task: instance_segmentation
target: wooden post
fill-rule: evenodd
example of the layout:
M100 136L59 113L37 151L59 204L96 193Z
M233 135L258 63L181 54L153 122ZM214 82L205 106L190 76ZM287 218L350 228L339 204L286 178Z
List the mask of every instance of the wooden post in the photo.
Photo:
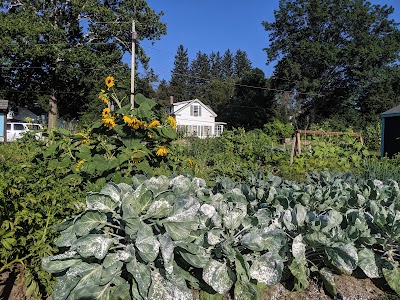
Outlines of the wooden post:
M301 154L301 145L300 132L298 132L296 133L297 141L297 153L300 154Z
M291 156L290 161L290 165L294 164L293 163L294 157L295 148L296 140L296 136L295 134L293 140L292 145Z

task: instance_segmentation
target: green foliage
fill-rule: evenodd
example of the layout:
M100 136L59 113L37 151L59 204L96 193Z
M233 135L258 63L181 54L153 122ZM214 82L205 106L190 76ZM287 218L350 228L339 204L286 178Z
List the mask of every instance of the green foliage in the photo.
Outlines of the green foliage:
M309 145L302 145L302 150L301 154L296 156L292 167L298 170L298 174L310 172L314 170L322 171L343 172L351 171L356 172L362 168L362 164L369 156L369 152L365 146L361 143L359 138L346 135L338 137L326 137L306 136L305 138L309 141Z
M100 94L99 98L107 103L114 102L117 109L113 111L106 107L102 113L102 119L96 122L82 133L72 133L63 129L55 130L44 136L48 139L46 143L37 142L42 150L36 157L36 161L42 161L52 167L64 169L68 179L75 180L78 184L97 183L102 184L109 179L117 182L130 182L131 175L139 173L152 174L153 168L159 165L161 161L165 160L169 152L168 148L171 141L176 138L175 121L172 117L167 117L163 112L161 106L154 101L146 98L139 94L135 98L135 108L131 111L131 104L123 105L123 101L118 98L117 91L113 87L107 91L103 90Z
M293 91L292 95L299 104L300 102L304 125L332 117L337 123L361 125L374 119L382 112L398 104L399 68L396 64L399 56L400 31L395 20L391 19L394 8L386 5L376 5L364 0L329 0L323 1L297 0L289 1L279 1L279 8L275 13L275 20L271 22L265 21L263 24L270 37L270 43L266 50L269 63L277 60L272 81L272 88L287 91Z
M273 107L274 99L267 92L268 89L267 82L265 75L262 70L255 68L241 75L235 87L233 97L229 98L219 114L220 118L225 121L231 126L238 127L242 127L249 130L262 127L273 115Z
M55 253L59 250L52 243L56 235L53 229L52 225L77 212L84 201L84 194L74 182L65 177L64 170L39 161L32 163L33 157L39 153L40 149L36 147L33 138L26 138L21 141L4 145L0 144L0 260L0 273L7 271L24 272L27 297L30 295L37 300L51 293L53 281L47 272L43 272L40 266L41 258Z
M271 122L264 124L263 129L264 132L275 142L281 142L286 138L292 138L294 134L295 130L292 124L282 122L276 119Z
M43 138L36 140L33 135L28 135L18 142L1 146L0 199L2 206L0 213L0 273L6 270L13 270L22 264L25 266L27 293L38 299L50 293L53 281L49 275L40 268L41 257L54 254L58 249L52 243L56 235L51 226L83 208L84 189L98 190L109 180L116 182L132 182L131 178L134 173L151 173L152 169L164 161L169 154L168 145L176 136L174 119L163 114L159 105L141 95L135 96L135 108L132 112L130 104L123 106L117 90L113 88L109 81L109 89L100 93L99 98L105 102L113 102L118 109L114 112L104 108L102 118L83 133L72 133L66 129L53 130L48 133L42 132ZM77 221L78 233L84 235L88 226L99 229L105 221L100 214L91 213ZM97 202L88 197L90 203L96 207Z
M400 189L396 181L385 184L377 180L357 181L348 176L334 176L330 173L314 173L309 176L307 183L292 182L270 175L266 178L251 175L249 183L235 183L225 179L219 181L213 189L207 187L203 179L180 176L169 178L162 176L148 179L134 178L134 185L108 183L99 193L88 193L85 211L59 225L60 236L56 241L56 245L66 247L63 253L42 259L43 268L57 277L58 281L53 293L53 299L82 298L94 298L103 299L123 297L142 299L195 299L190 288L207 291L200 294L203 299L219 299L213 295L230 292L235 295L235 299L259 299L257 281L268 286L282 281L285 270L289 271L298 290L307 287L311 274L318 276L331 293L336 297L336 287L332 273L350 274L359 267L369 278L385 278L390 286L398 293L399 271L398 273L400 231L398 214Z
M362 131L363 138L367 148L373 151L380 152L382 129L382 127L381 120L375 120L365 127L365 130Z
M381 158L376 157L368 159L362 162L362 168L358 174L361 178L368 179L378 179L387 182L390 180L394 180L400 182L400 169L399 171L400 156L398 155L392 158L385 157Z
M171 73L171 79L169 87L171 93L174 97L174 101L186 101L190 99L189 92L190 92L189 85L189 79L188 79L190 75L189 70L189 65L188 50L184 49L183 45L179 45L176 56L175 54L174 68Z
M267 169L269 172L269 165L270 161L266 162L267 160L271 159L272 153L270 149L272 145L271 139L264 133L260 130L255 130L250 132L246 132L242 129L235 129L231 131L225 131L222 137L216 138L199 139L195 138L182 140L174 143L171 156L168 161L173 173L178 174L190 174L207 179L207 183L212 184L219 177L228 177L239 181L246 179L250 171L256 171L260 169ZM287 153L287 162L291 159ZM157 174L168 174L168 171Z
M23 106L28 103L40 103L47 111L66 117L77 117L78 113L90 109L97 99L94 89L104 77L110 74L129 82L127 65L121 62L123 54L131 51L131 20L137 20L136 29L139 40L145 39L156 40L166 33L166 24L160 21L161 13L157 13L150 8L145 0L115 1L111 3L97 0L88 2L80 0L74 1L61 0L56 2L40 0L24 2L16 6L9 1L1 1L0 21L4 28L0 41L0 55L4 74L0 83L0 90L7 90L2 95L4 99L15 99L15 105ZM149 60L139 42L137 43L137 59L145 66Z

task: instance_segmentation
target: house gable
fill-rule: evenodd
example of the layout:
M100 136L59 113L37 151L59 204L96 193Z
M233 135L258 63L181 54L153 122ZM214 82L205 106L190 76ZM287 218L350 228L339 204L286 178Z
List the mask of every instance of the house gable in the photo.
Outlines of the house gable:
M195 105L195 104L199 105L202 109L208 111L211 115L213 118L217 117L217 114L207 105L206 105L203 103L198 99L194 99L192 100L175 103L174 104L174 114L176 115L180 114L183 110L190 109L191 105Z

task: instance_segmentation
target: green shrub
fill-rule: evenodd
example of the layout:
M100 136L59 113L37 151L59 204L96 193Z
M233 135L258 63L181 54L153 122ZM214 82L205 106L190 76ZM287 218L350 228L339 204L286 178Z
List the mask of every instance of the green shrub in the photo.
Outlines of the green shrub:
M41 150L35 147L36 141L32 138L25 138L21 141L5 144L0 144L0 224L0 273L10 270L16 272L23 270L27 289L27 295L39 299L52 291L53 279L40 268L41 257L53 254L59 250L52 243L56 234L51 226L83 208L85 193L72 182L64 179L64 170L50 167L41 162L32 163L33 158Z
M292 124L288 123L284 123L278 120L274 120L270 123L268 123L264 125L263 130L274 142L279 143L277 142L281 142L286 138L292 138L295 132L295 129Z

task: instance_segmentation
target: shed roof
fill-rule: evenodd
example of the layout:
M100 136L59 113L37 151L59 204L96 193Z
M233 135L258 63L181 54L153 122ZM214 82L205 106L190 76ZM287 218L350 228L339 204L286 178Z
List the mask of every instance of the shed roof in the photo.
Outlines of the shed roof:
M8 106L8 100L0 100L0 110L7 110Z
M383 116L388 115L399 114L400 116L400 105L397 106L392 108L386 111L381 114Z

